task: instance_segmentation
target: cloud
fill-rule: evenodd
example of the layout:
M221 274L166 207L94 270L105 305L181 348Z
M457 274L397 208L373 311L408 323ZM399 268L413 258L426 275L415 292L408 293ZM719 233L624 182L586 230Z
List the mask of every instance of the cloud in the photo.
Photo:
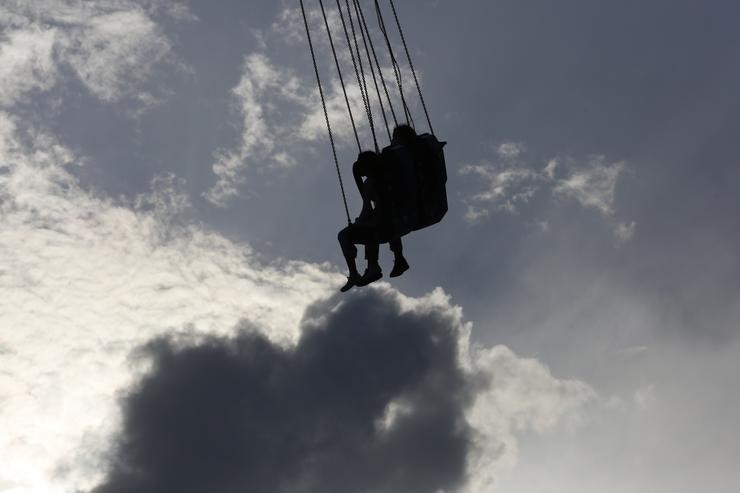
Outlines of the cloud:
M502 466L516 463L516 432L526 429L538 433L554 428L568 416L572 419L595 394L581 382L556 380L538 361L519 358L506 347L485 348L469 346L469 327L461 321L459 313L440 292L414 301L385 288L365 291L352 297L336 296L308 307L301 330L302 336L293 348L274 346L253 327L243 327L235 336L199 338L171 336L155 339L142 350L148 373L123 399L124 427L115 444L107 478L94 493L193 491L234 491L246 489L257 492L347 491L370 492L487 491Z
M513 142L503 142L497 149L497 153L501 158L508 159L514 159L520 156L525 150L524 146L521 144Z
M495 161L484 161L478 164L462 166L460 173L464 175L472 175L482 180L485 185L484 190L473 195L466 200L467 208L464 218L471 223L477 222L494 211L516 213L531 202L536 195L549 192L552 197L574 201L584 208L596 210L611 222L615 214L615 195L619 180L627 169L625 161L610 163L605 156L592 156L584 164L572 158L559 159L555 158L548 160L544 167L540 168L526 159L526 149L521 143L505 142L497 146L496 153L499 159ZM614 236L620 244L632 240L636 226L636 222L617 222L613 227Z
M537 172L517 164L500 166L485 163L476 165L467 165L461 168L461 173L475 175L487 182L487 189L474 195L471 201L477 203L491 204L493 210L505 211L511 213L516 212L519 206L527 204L536 192L540 189L542 178ZM476 219L485 214L479 213L472 218ZM483 211L479 207L477 211Z
M46 91L54 85L57 74L57 69L53 57L56 35L53 29L35 28L13 30L6 33L0 40L0 106L12 106L28 93L34 90Z
M288 70L277 67L263 54L253 54L246 57L241 78L237 86L232 89L242 121L241 143L236 150L222 150L217 153L213 168L218 182L206 193L206 197L214 204L224 206L230 198L238 195L239 187L244 181L242 170L246 165L247 160L263 162L267 161L280 166L289 166L294 164L294 160L284 152L286 142L291 140L292 129L285 121L286 114L296 111L300 113L305 111L311 103L310 92L306 93L305 86L299 79ZM275 107L280 103L293 103L290 111L282 111L277 118ZM286 120L296 122L295 118Z
M627 223L621 222L616 225L614 232L615 236L617 240L621 243L626 243L630 241L634 236L636 228L636 223L634 221Z
M468 483L465 492L474 493L490 491L501 474L517 465L519 457L519 442L517 435L524 432L540 434L559 428L574 428L587 421L586 405L596 400L596 394L589 386L579 380L560 380L554 377L542 363L532 358L522 358L506 347L501 345L490 348L477 347L473 360L479 378L487 379L488 386L477 395L473 405L467 412L468 422L477 434L476 444L468 464Z
M142 89L143 83L150 78L157 66L172 58L172 45L157 23L156 18L164 15L180 20L193 19L183 4L174 4L168 0L105 0L94 2L66 2L59 0L41 0L36 2L10 1L0 8L0 25L8 32L0 41L0 104L8 107L23 101L31 90L50 91L65 73L61 68L70 68L90 92L103 101L116 101L127 98L144 106L151 105L153 96Z
M91 92L103 101L114 101L129 95L136 90L139 84L150 77L154 66L161 62L170 52L171 44L155 22L144 12L132 9L92 16L82 25L73 31L67 40L63 56L73 68L80 79Z
M583 207L596 209L607 217L614 214L614 203L615 191L619 178L625 169L625 162L608 163L603 155L591 158L585 167L574 170L566 177L557 181L553 189L554 195L574 199L580 203Z
M124 402L124 428L108 479L95 493L220 491L289 492L321 491L326 493L356 491L408 492L453 491L464 479L470 431L463 416L469 391L457 354L457 337L443 313L402 313L399 301L391 294L372 290L345 300L338 297L311 307L297 347L288 350L276 347L256 332L245 331L233 338L210 338L193 345L170 338L156 340L145 349L153 369Z

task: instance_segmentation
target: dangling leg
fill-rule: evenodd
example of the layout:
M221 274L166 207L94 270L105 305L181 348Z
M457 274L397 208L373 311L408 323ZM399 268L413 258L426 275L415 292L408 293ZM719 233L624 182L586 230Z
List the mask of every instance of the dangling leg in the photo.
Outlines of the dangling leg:
M365 286L382 278L382 271L378 262L379 256L379 244L376 242L367 242L365 248L365 256L367 260L367 268L361 279L357 284L359 286Z
M394 266L390 274L390 277L397 277L403 274L407 270L409 269L409 265L407 261L403 255L403 248L402 241L400 237L398 237L389 241L389 246L391 250L394 254Z
M362 278L357 270L356 263L357 249L354 244L352 236L352 224L339 232L338 239L344 256L348 266L349 272L347 283L340 289L341 292L345 292L358 284Z

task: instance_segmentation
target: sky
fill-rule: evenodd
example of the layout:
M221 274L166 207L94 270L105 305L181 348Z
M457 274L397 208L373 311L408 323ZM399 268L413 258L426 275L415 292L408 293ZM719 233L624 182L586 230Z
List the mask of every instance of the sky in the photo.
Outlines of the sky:
M347 223L298 1L112 0L4 0L0 8L0 493L268 492L453 493L736 491L740 454L740 259L739 196L740 57L739 5L725 0L558 0L404 0L395 2L437 137L446 141L449 211L441 223L403 238L411 269L403 276L339 295L346 269L335 235ZM305 0L344 180L349 184L357 149L317 0ZM374 146L335 2L326 1L326 9L363 150ZM381 1L417 131L429 131L387 2ZM391 91L394 71L377 29L373 2L361 0ZM347 187L350 213L360 214L360 194ZM381 247L382 270L391 272L392 254ZM388 143L382 121L376 121L380 147Z

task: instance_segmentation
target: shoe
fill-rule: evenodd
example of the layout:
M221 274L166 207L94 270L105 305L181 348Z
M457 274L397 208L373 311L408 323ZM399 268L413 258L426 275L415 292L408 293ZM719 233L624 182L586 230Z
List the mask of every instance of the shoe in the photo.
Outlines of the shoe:
M382 278L383 276L382 271L379 266L374 268L368 268L360 279L356 285L361 287L366 286Z
M393 278L401 276L403 273L409 269L409 265L405 258L402 257L401 259L395 261L393 268L390 274L390 277Z
M348 278L346 284L341 288L340 289L341 292L346 292L348 291L355 286L361 285L358 283L362 280L362 276L359 276L359 274L351 274Z

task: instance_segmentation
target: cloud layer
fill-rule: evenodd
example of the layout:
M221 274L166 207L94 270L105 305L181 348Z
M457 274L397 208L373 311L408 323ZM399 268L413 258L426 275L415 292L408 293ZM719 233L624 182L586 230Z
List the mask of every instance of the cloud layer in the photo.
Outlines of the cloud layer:
M471 390L458 360L455 325L442 311L403 313L398 299L390 293L370 291L344 301L338 298L309 307L299 343L291 350L275 346L257 332L246 330L233 338L212 338L192 344L171 338L155 340L145 350L154 368L125 401L124 429L109 478L95 493L232 491L277 492L406 492L453 491L464 479L471 431L463 416Z
M440 292L415 301L383 288L348 297L334 297L308 307L297 345L285 349L273 344L254 327L244 327L232 337L162 337L151 342L142 350L142 362L151 370L123 399L124 425L114 449L108 477L94 493L219 491L294 492L375 492L484 491L491 487L500 468L516 464L517 432L528 430L540 434L566 421L574 423L582 409L594 396L592 389L580 382L555 380L539 362L519 358L506 348L470 347L468 326Z

